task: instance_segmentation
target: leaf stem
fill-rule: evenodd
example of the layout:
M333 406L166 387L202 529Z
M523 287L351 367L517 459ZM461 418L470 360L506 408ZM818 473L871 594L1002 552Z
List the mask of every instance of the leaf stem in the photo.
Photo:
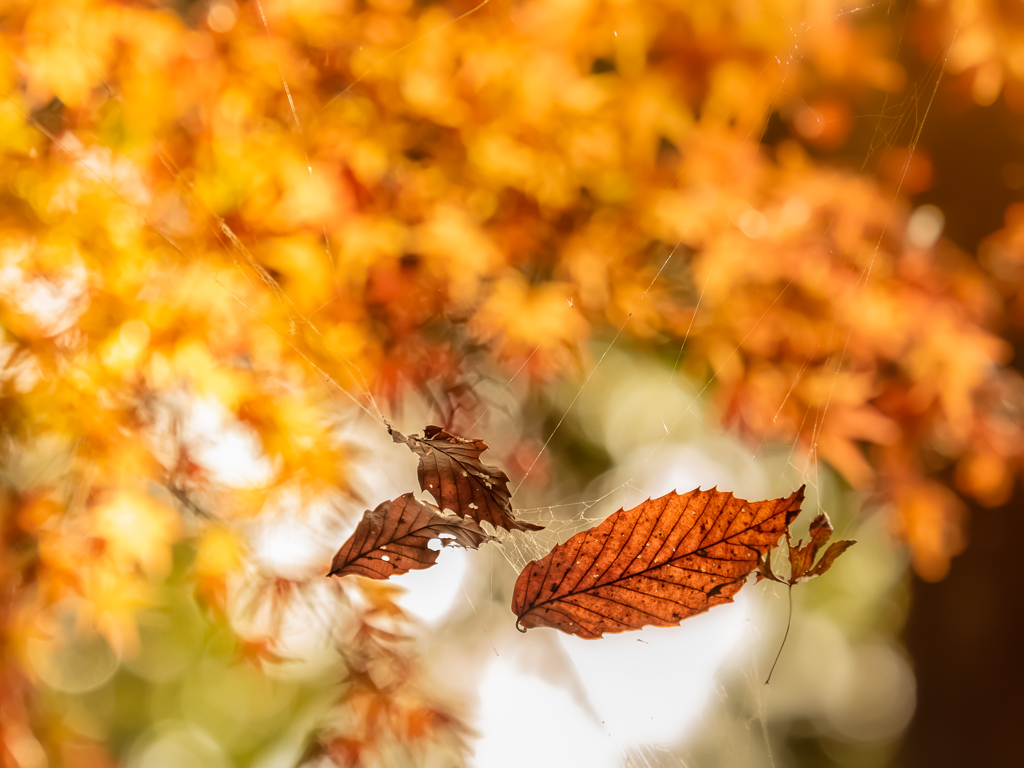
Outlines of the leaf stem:
M788 584L789 610L786 630L783 639L776 657L765 683L765 686L769 684L772 675L780 657L788 637L792 622L793 603L792 594L792 584Z

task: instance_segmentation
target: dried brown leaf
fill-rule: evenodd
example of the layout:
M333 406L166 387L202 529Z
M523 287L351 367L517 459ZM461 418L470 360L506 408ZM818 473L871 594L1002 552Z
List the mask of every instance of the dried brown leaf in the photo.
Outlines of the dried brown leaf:
M576 535L543 558L529 563L517 580L511 605L521 628L547 626L585 638L597 638L608 632L620 632L647 626L676 626L684 619L731 600L749 575L764 560L799 512L804 495L802 487L788 497L751 503L716 489L669 495L648 500L633 509L617 511L596 527Z
M841 540L831 544L826 550L823 556L813 568L807 572L807 579L819 576L828 571L838 557L856 542L855 540Z
M801 546L802 540L798 542L796 547L791 547L789 554L791 566L791 578L795 581L804 576L811 568L820 548L827 544L833 530L826 515L821 513L810 524L808 545Z
M800 539L793 545L787 529L788 556L790 563L790 574L788 578L779 577L772 569L770 552L760 558L758 580L765 578L789 586L789 618L781 646L766 680L767 685L779 660L791 627L792 619L792 586L798 582L809 580L826 572L840 555L856 542L852 540L843 540L830 545L816 565L814 561L819 551L831 538L833 529L827 516L823 512L813 520L809 528L809 540L805 546Z
M427 546L432 539L440 539L442 546L457 545L477 549L482 543L495 539L484 532L474 521L451 515L441 514L436 507L420 502L409 492L394 500L384 502L372 510L367 510L355 531L334 556L329 575L341 576L355 574L374 579L384 579L416 569L425 569L435 564L440 552Z
M482 440L464 438L450 434L437 426L426 426L423 436L416 435L406 436L389 427L394 442L405 444L419 456L418 475L421 489L431 494L441 509L449 509L458 515L510 530L539 530L544 527L516 520L513 513L507 474L499 468L483 464L478 457L489 448Z
M761 577L785 584L792 585L800 581L806 581L827 572L838 557L856 542L852 540L841 540L830 545L819 561L815 564L818 553L830 540L833 530L827 515L821 514L810 524L808 544L804 545L802 539L797 541L795 545L790 542L788 555L790 563L790 575L788 579L780 577L773 572L769 557L765 557L759 567Z

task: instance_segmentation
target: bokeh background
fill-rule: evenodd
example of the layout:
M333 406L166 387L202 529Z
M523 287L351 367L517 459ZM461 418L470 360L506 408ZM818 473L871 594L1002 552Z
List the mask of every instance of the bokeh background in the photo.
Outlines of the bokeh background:
M5 768L235 766L874 766L1013 765L1018 757L1023 602L1015 581L1024 399L1019 356L1024 310L1024 11L995 0L920 0L869 4L824 0L447 0L0 0L0 762ZM825 577L793 589L793 622L770 686L764 682L786 631L790 595L769 583L745 587L735 602L682 624L585 642L542 629L519 635L508 607L517 571L561 540L651 496L713 485L752 500L782 495L806 483L808 511L829 513L839 537L859 540ZM436 567L386 582L324 578L331 557L367 508L416 488L415 457L388 437L387 422L408 435L434 423L490 444L484 459L509 472L519 517L547 527L471 551L445 549Z

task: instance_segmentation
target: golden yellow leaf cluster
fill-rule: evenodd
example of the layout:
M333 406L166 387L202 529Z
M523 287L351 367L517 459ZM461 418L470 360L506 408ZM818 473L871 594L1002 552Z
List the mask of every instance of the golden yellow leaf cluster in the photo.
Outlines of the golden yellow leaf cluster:
M937 54L947 55L943 48L947 42L951 42L945 68L953 77L963 81L972 100L978 105L987 106L993 104L1002 92L1016 112L1024 111L1024 15L1014 4L988 0L969 2L962 0L922 0L913 20L922 54L929 58Z

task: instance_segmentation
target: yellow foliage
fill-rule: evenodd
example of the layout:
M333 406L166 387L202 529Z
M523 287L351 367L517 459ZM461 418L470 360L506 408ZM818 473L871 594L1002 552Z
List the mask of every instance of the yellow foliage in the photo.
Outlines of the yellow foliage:
M872 177L815 158L842 145L864 92L896 93L905 80L890 29L863 23L838 0L741 2L654 0L497 0L479 5L383 0L273 0L174 4L104 0L7 0L0 30L0 394L7 455L54 438L67 453L67 476L17 497L19 534L31 538L36 592L3 583L0 623L73 594L90 604L100 631L125 650L135 642L134 616L168 572L176 542L198 547L193 574L211 603L223 607L227 576L246 560L239 518L257 515L271 488L348 485L338 425L356 412L382 418L379 402L396 402L411 387L455 400L472 386L468 360L526 366L532 382L570 377L589 356L590 338L611 336L670 353L690 375L706 381L722 420L758 441L775 440L833 465L851 485L880 492L923 577L940 579L963 542L961 501L935 474L955 462L955 488L987 505L1006 499L1024 458L1020 424L1007 414L1009 345L996 334L1006 300L1012 318L1024 319L1024 215L1018 209L982 252L983 269L944 240L919 248L907 236L907 202ZM1024 98L1020 24L999 2L930 0L917 40L937 48L963 23L948 60L980 104ZM771 118L786 123L790 136L769 148L758 142Z
M501 357L524 358L536 352L534 362L538 370L545 372L565 370L569 359L565 354L577 347L585 338L588 330L586 322L572 305L569 285L549 283L534 287L528 286L518 273L512 273L498 280L491 295L474 316L473 327L476 334L483 339L495 341L496 350Z
M117 490L93 510L90 528L95 536L102 540L106 554L121 566L134 564L149 576L166 575L170 568L170 545L178 538L180 526L178 518L173 511L137 491Z

